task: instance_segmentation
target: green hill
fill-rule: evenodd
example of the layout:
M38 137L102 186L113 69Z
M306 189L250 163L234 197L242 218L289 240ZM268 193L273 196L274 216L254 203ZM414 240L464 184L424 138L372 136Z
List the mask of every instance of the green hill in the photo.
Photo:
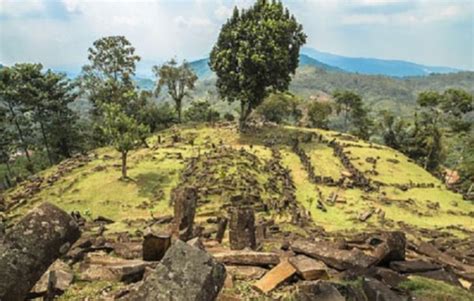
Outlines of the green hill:
M258 222L270 222L278 233L264 241L261 250L275 252L285 237L304 239L350 237L358 233L371 233L375 231L402 229L411 242L420 239L440 241L443 245L453 242L459 244L474 233L473 215L474 205L463 200L461 196L446 189L441 182L398 152L386 147L367 143L350 136L328 131L290 127L269 127L256 128L246 134L240 134L234 124L219 124L215 126L199 125L187 125L156 133L148 140L150 147L137 150L129 155L129 180L120 180L120 154L110 148L104 148L64 161L5 193L7 225L14 223L29 210L44 201L49 201L70 212L77 210L87 221L80 244L90 241L96 245L103 239L100 250L113 246L112 256L141 256L141 254L119 252L121 246L141 246L143 234L149 226L155 231L169 231L168 224L173 213L170 201L173 188L193 185L198 191L198 204L195 222L197 227L202 227L207 249L226 250L230 244L226 236L221 244L216 245L205 233L215 233L213 220L226 215L227 209L233 202L241 199L252 200ZM127 285L117 281L82 281L84 263L74 265L75 282L58 300L82 300L95 297L99 294L119 294ZM427 300L470 300L469 293L463 289L422 277L415 277L403 282L404 288ZM252 281L239 279L230 292L247 300L268 300L250 288ZM272 296L285 299L289 294L284 287ZM124 235L132 242L121 242ZM106 227L99 221L107 221ZM457 296L450 299L445 296ZM165 223L157 222L167 219Z
M40 202L50 201L69 211L76 210L88 217L104 216L117 222L110 226L109 231L117 231L143 229L143 221L151 218L172 213L169 202L172 189L183 184L199 187L207 202L199 208L200 215L207 216L221 209L232 195L249 193L257 195L259 201L270 210L263 215L270 215L278 219L289 220L294 213L283 209L276 200L281 200L284 194L273 164L288 171L295 188L293 192L299 210L310 215L315 224L322 227L327 231L349 231L356 229L415 227L440 230L462 236L461 228L474 232L472 217L474 206L463 200L461 196L446 189L441 182L400 153L386 147L366 143L349 136L327 131L287 127L272 127L261 129L252 135L239 135L233 126L220 127L192 126L161 132L151 137L149 143L154 147L139 149L130 155L130 181L120 181L119 154L108 148L98 149L83 163L76 168L66 168L75 165L67 161L41 173L37 192L29 181L6 194L7 203L25 202L9 212L9 216L17 217ZM201 163L192 177L184 178L183 174L192 162L193 158ZM340 144L343 152L353 167L349 166L333 153ZM182 142L172 144L171 135L179 133ZM358 217L368 211L374 213L365 221L360 221ZM296 138L302 141L296 150L291 146ZM300 154L309 158L311 172ZM279 186L273 190L267 189L269 184ZM161 136L162 144L157 144L157 136ZM206 165L209 157L216 158ZM315 179L308 178L313 171ZM366 180L355 179L356 175ZM367 179L370 185L364 184Z

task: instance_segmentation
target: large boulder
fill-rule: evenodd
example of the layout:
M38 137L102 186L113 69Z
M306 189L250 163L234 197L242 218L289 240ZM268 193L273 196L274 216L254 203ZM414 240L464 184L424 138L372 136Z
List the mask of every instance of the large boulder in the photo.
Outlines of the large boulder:
M3 243L0 247L0 300L6 300L10 301L23 300L30 290L41 277L52 263L60 256L65 254L73 243L80 237L80 231L75 221L67 213L55 206L49 203L44 203L29 213L7 233Z
M204 251L177 240L168 250L154 272L149 275L141 285L133 290L126 299L140 301L147 300L168 301L172 300L207 301L215 300L224 284L226 276L226 271L224 265L218 262L210 255Z

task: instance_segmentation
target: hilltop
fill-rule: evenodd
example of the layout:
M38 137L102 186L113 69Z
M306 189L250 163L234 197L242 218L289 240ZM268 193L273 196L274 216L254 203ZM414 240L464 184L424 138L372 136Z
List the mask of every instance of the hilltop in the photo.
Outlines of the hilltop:
M272 222L271 239L265 241L261 247L264 251L279 248L277 237L309 239L315 235L331 238L350 237L355 234L398 229L404 231L409 239L434 241L441 246L450 246L474 234L474 205L462 199L461 195L448 191L441 182L400 153L387 147L368 143L348 135L316 129L270 126L256 128L245 134L239 134L234 124L219 124L214 126L192 125L177 127L156 133L147 140L151 148L142 148L130 154L129 163L129 180L120 180L120 155L109 148L98 149L87 155L78 156L42 172L32 179L5 193L8 221L11 225L32 208L47 200L69 212L76 212L87 220L84 237L104 235L106 240L114 245L123 240L124 235L133 241L140 239L149 226L156 231L165 231L173 211L170 201L175 187L196 187L198 192L198 204L195 223L201 227L203 237L211 237L216 231L214 219L226 215L227 209L236 200L250 198L255 209L257 222ZM60 300L70 300L95 294L109 285L113 291L123 287L118 282L77 282ZM253 295L244 281L237 284L235 293L245 296ZM227 247L229 243L225 237L222 246ZM106 226L99 226L101 221L106 221ZM124 254L115 248L115 254Z

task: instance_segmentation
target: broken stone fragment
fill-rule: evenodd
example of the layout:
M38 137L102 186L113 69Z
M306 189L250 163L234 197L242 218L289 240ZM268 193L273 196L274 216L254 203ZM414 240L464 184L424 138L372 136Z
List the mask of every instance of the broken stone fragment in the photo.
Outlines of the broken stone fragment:
M413 273L431 271L441 269L440 265L420 260L416 260L412 261L392 261L390 264L390 268L401 273Z
M188 244L196 248L203 250L205 250L204 244L203 243L199 237L196 237L192 239L188 241L187 240L187 245Z
M264 293L268 293L274 289L280 284L289 278L296 273L296 269L286 260L284 260L268 272L259 280L253 286L258 290Z
M393 261L401 261L405 260L406 237L404 233L399 231L392 232L383 232L381 237L382 241L376 248L374 252L374 257L376 257L379 265L385 265Z
M387 301L405 301L409 299L398 295L383 283L375 279L371 278L364 278L362 285L364 291L368 299L368 300Z
M280 261L278 254L267 252L261 252L242 250L233 250L231 251L226 251L213 254L214 258L218 261L226 264L243 265L262 266L277 265Z
M52 264L35 285L31 291L33 293L37 294L42 295L46 293L48 288L48 282L50 277L50 273L54 272L56 280L54 284L54 289L56 290L65 291L73 281L73 272L71 268L67 264L60 260L57 260Z
M346 298L341 294L333 283L325 281L317 280L319 281L304 281L300 283L297 287L297 292L295 296L295 300L308 301L316 300L321 301L346 301Z
M297 256L289 258L289 262L294 266L296 270L298 275L302 277L305 280L309 280L328 279L327 266L322 262L311 258L304 255L297 255Z
M0 247L0 300L7 300L12 301L23 300L30 290L41 277L52 263L60 256L65 254L73 243L80 237L80 231L75 221L67 213L55 206L49 203L44 203L31 211L17 224L7 233L3 243Z
M140 260L127 260L120 258L109 256L102 252L98 252L94 253L88 253L80 268L81 272L79 278L86 281L120 281L128 283L139 281L143 276L146 267L150 267L154 266L154 263L147 262Z
M226 269L229 274L233 275L236 280L257 280L264 276L267 271L266 269L256 266L249 266L241 265L243 266L233 265L228 265L230 266L226 266Z
M158 234L148 233L144 236L143 245L143 260L148 261L158 261L162 259L171 244L171 236L167 234Z
M360 217L358 217L360 221L364 222L371 217L374 211L372 210L368 210L363 212L358 216Z
M166 253L154 272L147 277L142 284L132 290L125 300L142 301L150 301L154 300L161 301L179 300L200 301L215 300L224 284L226 273L225 267L206 252L193 247L181 241L177 240Z
M367 268L376 262L375 258L366 254L361 251L356 249L348 250L338 250L326 242L321 242L313 243L300 240L292 243L291 247L294 252L299 254L303 254L322 261L329 266L339 270L344 270L354 268Z

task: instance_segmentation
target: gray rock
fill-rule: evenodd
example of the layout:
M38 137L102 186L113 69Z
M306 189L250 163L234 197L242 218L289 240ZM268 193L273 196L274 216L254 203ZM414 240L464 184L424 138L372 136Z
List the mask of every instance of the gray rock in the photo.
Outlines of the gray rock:
M325 301L346 301L345 297L340 293L334 284L326 281L317 280L319 281L304 281L298 285L298 289L294 300L308 301L312 300Z
M226 276L226 271L224 265L220 264L210 255L204 251L191 246L183 242L178 240L168 250L161 262L153 273L149 275L143 283L132 291L126 300L134 301L153 300L158 300L168 301L172 300L207 301L215 300L224 283Z
M10 301L23 300L27 294L48 268L58 257L65 254L73 243L80 237L80 231L77 225L70 215L52 204L44 203L31 211L17 224L7 233L4 242L0 246L0 300L6 300Z
M362 286L365 293L368 299L368 300L381 301L405 301L408 299L398 295L394 292L391 289L381 282L375 279L371 278L364 278Z

